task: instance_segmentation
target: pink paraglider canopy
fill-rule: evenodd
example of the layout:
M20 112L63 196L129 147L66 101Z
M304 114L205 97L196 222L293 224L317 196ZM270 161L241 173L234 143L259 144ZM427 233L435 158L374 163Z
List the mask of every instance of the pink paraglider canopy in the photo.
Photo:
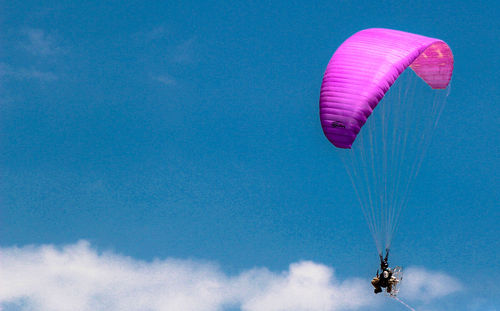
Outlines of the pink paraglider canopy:
M338 148L350 148L361 128L384 95L399 76L408 66L433 89L443 89L447 87L451 79L453 68L453 56L451 50L447 44L441 40L395 30L374 28L360 31L349 38L339 47L330 60L323 78L320 97L320 115L322 127L326 137Z

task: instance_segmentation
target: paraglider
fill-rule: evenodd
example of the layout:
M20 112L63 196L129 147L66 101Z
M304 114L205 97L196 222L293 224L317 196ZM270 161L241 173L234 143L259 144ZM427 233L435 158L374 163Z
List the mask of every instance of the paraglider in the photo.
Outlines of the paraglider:
M410 187L418 172L444 106L447 94L436 90L446 89L450 82L453 70L453 57L450 47L442 40L390 29L373 28L360 31L350 37L336 50L328 64L322 82L319 102L321 126L326 137L339 151L374 240L379 254L381 272L372 281L375 293L381 292L383 287L391 295L397 294L397 286L401 280L401 267L390 269L388 263L388 255L401 211L407 204ZM421 81L411 82L406 85L400 85L394 96L374 111L394 83L408 67L429 87L432 94L422 99L417 97L429 91L413 92ZM386 250L385 259L382 250Z

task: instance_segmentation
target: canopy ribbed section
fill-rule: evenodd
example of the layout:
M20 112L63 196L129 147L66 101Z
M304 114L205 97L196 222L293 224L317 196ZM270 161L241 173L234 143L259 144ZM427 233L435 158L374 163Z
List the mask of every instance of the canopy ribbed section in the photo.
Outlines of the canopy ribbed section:
M320 117L323 130L329 141L339 148L350 148L367 119L384 95L399 76L408 66L433 89L445 89L450 81L453 69L453 55L448 45L441 40L395 30L374 28L360 31L349 38L339 47L332 57L325 72L321 88L320 101Z

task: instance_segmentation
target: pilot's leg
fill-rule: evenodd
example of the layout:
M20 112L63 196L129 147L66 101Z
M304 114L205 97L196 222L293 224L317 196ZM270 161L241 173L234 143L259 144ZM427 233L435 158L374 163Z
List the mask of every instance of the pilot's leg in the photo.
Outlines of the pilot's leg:
M371 282L371 283L374 287L374 293L377 293L375 294L382 292L382 290L380 286L379 285L380 280L379 279L378 277L374 277Z

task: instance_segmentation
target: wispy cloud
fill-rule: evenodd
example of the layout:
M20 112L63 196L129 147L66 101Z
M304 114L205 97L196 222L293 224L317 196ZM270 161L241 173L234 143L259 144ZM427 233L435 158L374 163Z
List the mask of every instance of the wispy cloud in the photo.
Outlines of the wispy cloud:
M161 74L163 75L156 76L153 78L157 81L165 85L169 86L173 86L177 84L177 80L173 77L167 74Z
M54 36L41 29L28 28L22 31L22 33L25 37L25 41L22 46L28 51L33 54L39 56L50 56L58 54L63 52L64 50L57 42Z
M14 68L4 63L0 63L0 77L7 77L22 80L30 79L47 82L53 81L58 79L57 75L51 72L40 71L36 69L18 68Z
M174 46L171 46L165 56L169 67L175 66L177 65L183 67L196 62L195 51L195 38L191 38L191 39L184 41L181 43ZM163 73L158 75L154 76L154 80L168 86L173 86L178 84L178 80L169 74Z
M145 53L141 57L146 64L152 63L155 65L150 70L150 77L154 80L168 86L179 85L179 80L170 75L171 72L179 73L180 77L187 67L196 64L199 60L198 53L197 38L194 36L183 36L175 33L168 27L163 24L160 24L146 31L141 31L131 34L131 38L139 44Z
M98 253L86 241L60 248L49 245L42 246L14 247L0 249L2 256L0 264L0 306L17 305L20 310L75 310L79 311L94 310L183 310L187 311L204 310L212 311L236 308L247 311L355 310L366 306L373 310L381 300L375 299L368 281L356 278L340 280L336 277L333 269L324 265L306 261L291 264L287 271L276 273L264 268L248 270L234 276L227 275L213 264L193 261L168 259L144 262L110 252ZM422 272L426 276L427 271L414 269L408 278L417 278L410 288L420 288L419 276ZM431 297L436 298L451 291L439 291Z
M170 34L170 32L167 27L163 25L159 25L147 31L141 31L133 34L132 37L133 39L143 41L149 42L164 39Z
M191 63L196 61L195 54L195 45L196 41L195 37L190 39L186 40L172 48L172 51L170 55L170 60L175 63Z

